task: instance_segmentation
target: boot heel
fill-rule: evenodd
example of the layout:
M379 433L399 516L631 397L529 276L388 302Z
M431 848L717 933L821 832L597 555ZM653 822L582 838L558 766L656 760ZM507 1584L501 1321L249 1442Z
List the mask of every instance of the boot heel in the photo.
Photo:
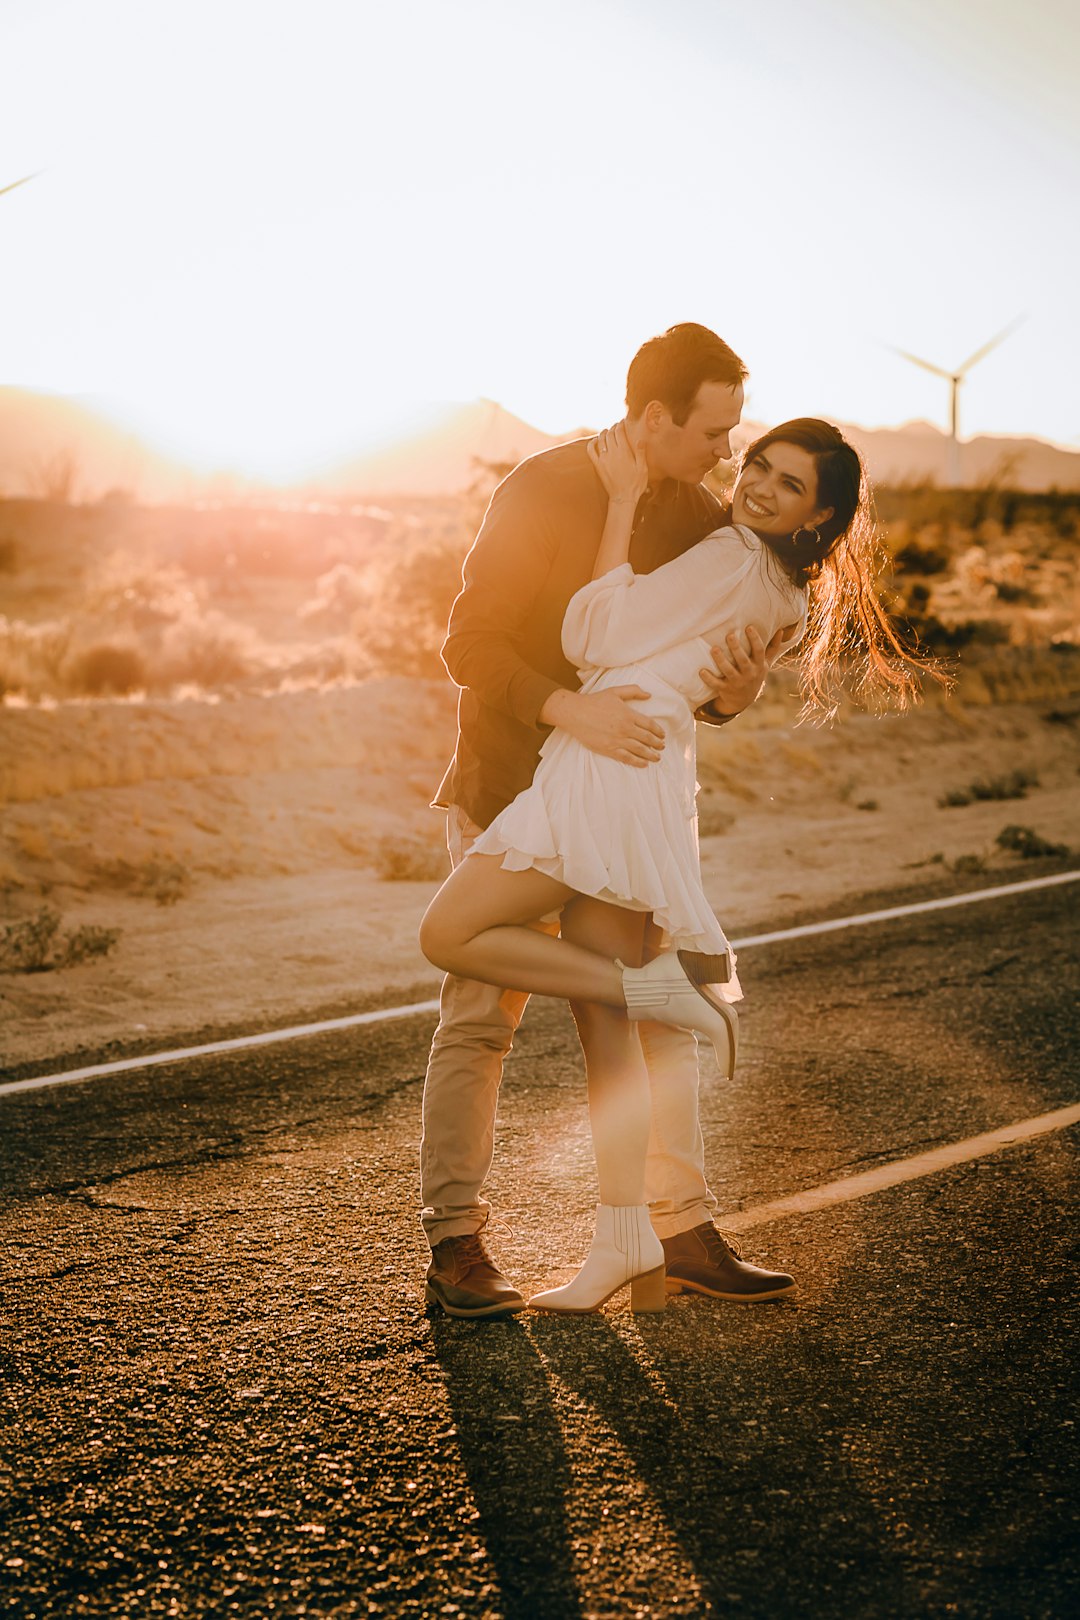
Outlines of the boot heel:
M735 1009L728 1004L717 1004L717 1010L721 1012L727 1026L726 1037L722 1044L714 1038L713 1043L718 1065L722 1073L726 1071L729 1082L734 1080L737 1059L738 1039L738 1017Z
M733 975L733 965L730 952L719 954L713 954L681 949L676 952L680 963L691 982L698 986L713 984L727 984Z
M639 1275L631 1280L631 1311L637 1313L654 1313L663 1311L666 1305L665 1266L661 1265L650 1272Z

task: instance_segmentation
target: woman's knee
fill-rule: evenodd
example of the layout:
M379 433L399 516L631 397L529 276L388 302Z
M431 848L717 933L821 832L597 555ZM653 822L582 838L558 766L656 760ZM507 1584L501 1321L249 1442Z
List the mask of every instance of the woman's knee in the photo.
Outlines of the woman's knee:
M457 948L461 943L460 935L453 925L453 910L444 902L441 891L430 904L421 921L418 934L420 949L429 962L446 972L453 972Z

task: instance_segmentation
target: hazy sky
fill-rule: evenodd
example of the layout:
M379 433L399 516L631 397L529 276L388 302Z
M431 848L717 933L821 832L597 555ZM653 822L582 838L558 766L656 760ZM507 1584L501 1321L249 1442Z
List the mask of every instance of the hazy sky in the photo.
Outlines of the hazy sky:
M0 198L0 382L123 399L169 448L247 470L289 474L320 453L353 444L408 400L491 398L551 431L616 417L628 358L643 338L681 318L713 325L752 367L750 413L761 421L814 412L875 426L923 416L945 425L948 386L890 354L889 343L953 367L1020 314L1025 323L974 371L961 396L962 432L1028 432L1080 446L1080 183L1080 9L1070 0L743 0L541 0L0 0L0 186L41 169L35 182Z

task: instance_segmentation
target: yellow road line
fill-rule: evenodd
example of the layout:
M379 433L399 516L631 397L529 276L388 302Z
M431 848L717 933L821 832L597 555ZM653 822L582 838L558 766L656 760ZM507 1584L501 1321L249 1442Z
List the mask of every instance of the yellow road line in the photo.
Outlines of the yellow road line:
M872 1170L825 1184L764 1204L726 1214L717 1219L723 1230L737 1232L795 1215L812 1213L982 1157L1080 1122L1080 1102L908 1158L888 1162Z

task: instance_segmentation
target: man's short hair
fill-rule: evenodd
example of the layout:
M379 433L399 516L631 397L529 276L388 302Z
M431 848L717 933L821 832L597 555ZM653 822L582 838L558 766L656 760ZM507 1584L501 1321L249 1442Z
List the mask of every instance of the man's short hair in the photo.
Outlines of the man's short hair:
M701 385L706 382L718 382L734 389L748 376L748 369L730 347L712 331L698 324L689 322L675 325L644 343L631 361L627 379L626 401L629 417L638 418L652 400L658 400L667 408L677 426L685 423Z

